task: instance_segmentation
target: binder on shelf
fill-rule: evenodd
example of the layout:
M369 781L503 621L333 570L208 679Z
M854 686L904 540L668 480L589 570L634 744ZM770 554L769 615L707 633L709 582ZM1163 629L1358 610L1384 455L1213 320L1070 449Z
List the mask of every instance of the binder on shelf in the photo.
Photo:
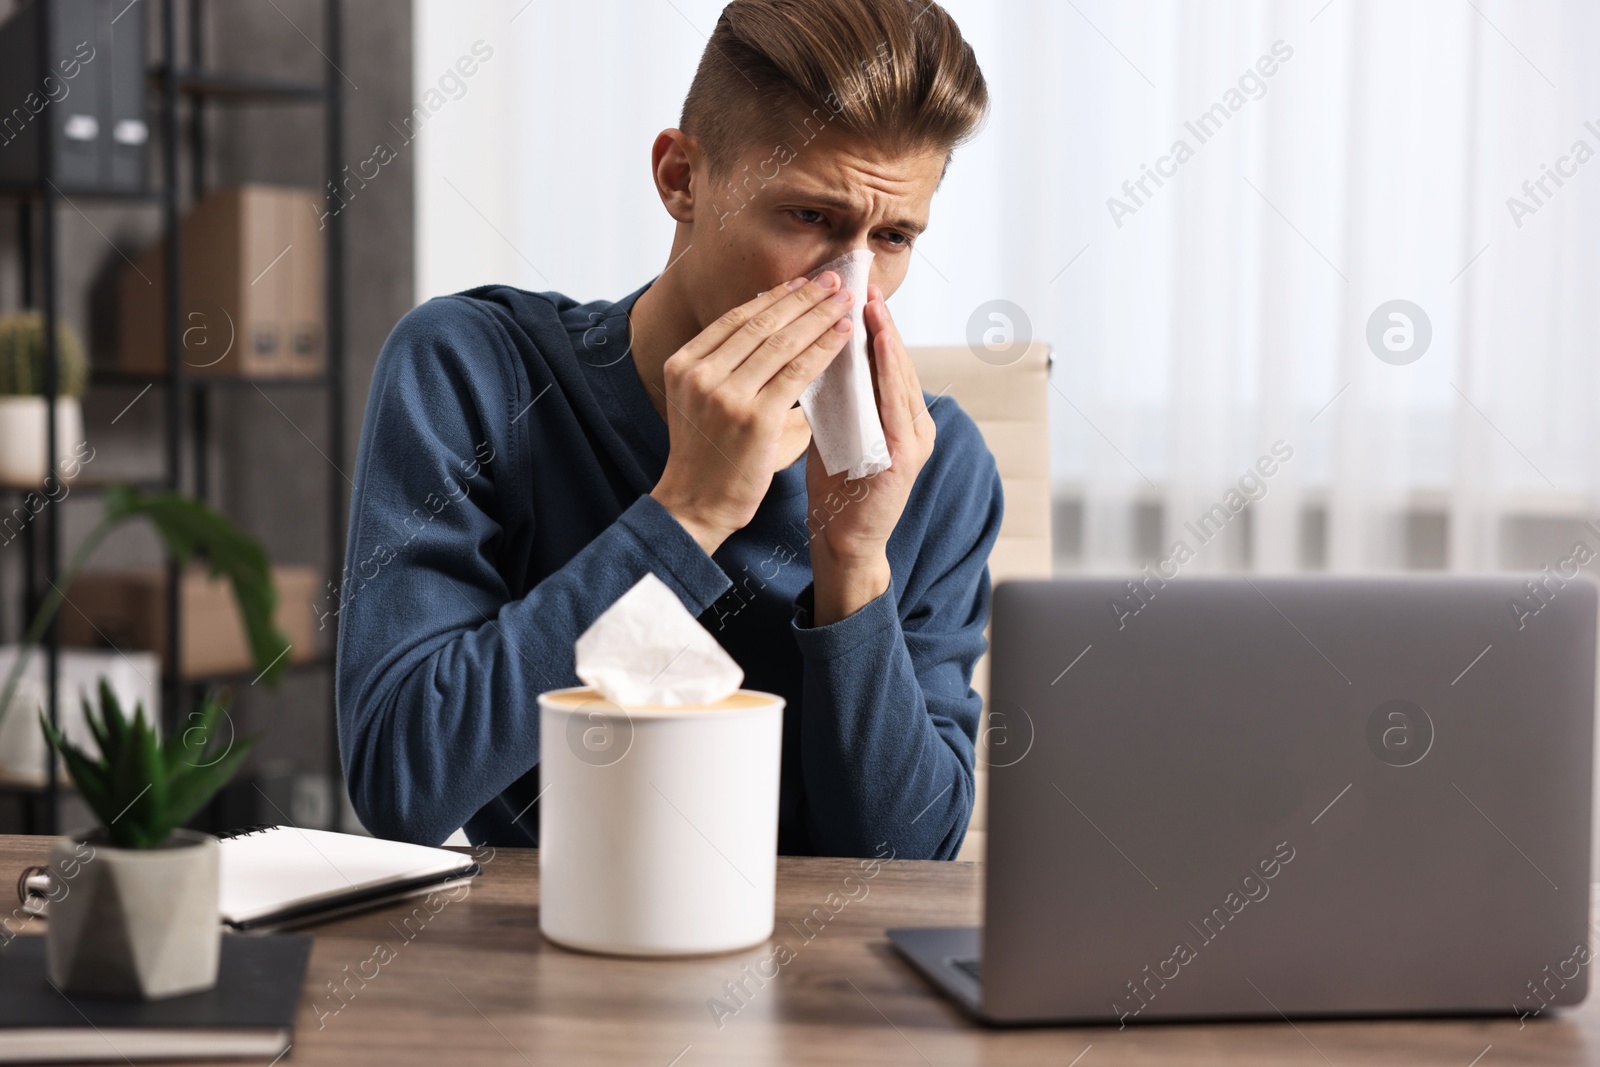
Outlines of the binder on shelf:
M146 192L149 131L146 114L147 57L145 47L147 26L141 10L137 19L129 19L115 13L110 20L99 19L109 51L108 62L102 80L102 112L106 117L108 127L105 140L106 169L112 189ZM129 15L134 14L119 4L117 11Z
M318 376L325 368L323 293L325 243L314 212L314 191L293 187L248 183L218 190L202 198L180 223L182 294L179 353L185 374L202 377L302 378ZM168 368L165 338L165 240L146 250L119 278L117 367L126 371L161 374Z
M315 375L322 373L325 365L325 267L321 201L318 193L307 189L292 188L283 190L280 207L285 218L286 238L298 258L287 275L286 324L287 362L295 374Z
M148 127L145 116L146 21L143 4L127 10L113 0L56 0L23 4L0 28L0 99L7 110L0 113L0 185L39 185L43 177L43 124L48 124L55 153L50 170L54 184L68 194L141 193L147 190ZM46 12L47 67L40 70L38 40L40 10Z

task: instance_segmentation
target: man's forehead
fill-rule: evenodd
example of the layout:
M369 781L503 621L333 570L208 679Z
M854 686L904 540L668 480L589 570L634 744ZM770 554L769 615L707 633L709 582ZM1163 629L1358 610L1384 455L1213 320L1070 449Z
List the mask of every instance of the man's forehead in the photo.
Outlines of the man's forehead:
M945 153L928 149L889 150L862 138L827 130L809 140L791 139L777 147L772 163L781 163L783 169L801 177L812 177L829 183L847 176L865 177L875 187L908 194L914 186L926 183L936 184L943 170Z
M942 172L943 154L933 152L898 154L876 152L868 154L841 143L825 144L821 137L812 142L779 154L759 172L767 196L793 196L842 210L867 211L893 206L916 221L924 218Z

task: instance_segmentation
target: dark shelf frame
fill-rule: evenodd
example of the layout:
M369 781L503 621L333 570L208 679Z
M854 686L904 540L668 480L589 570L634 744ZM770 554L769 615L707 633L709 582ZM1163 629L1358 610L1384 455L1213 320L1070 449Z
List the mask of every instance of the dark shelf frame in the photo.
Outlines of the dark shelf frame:
M261 672L252 666L245 669L193 676L181 680L183 684L198 688L214 685L228 685L236 683L250 684ZM287 675L318 670L326 668L331 670L335 661L332 653L321 653L303 660L285 660L281 667Z
M160 203L160 192L152 190L125 190L85 189L70 185L63 187L57 186L53 189L41 188L40 184L21 184L9 182L0 182L0 197L20 201L25 208L29 202L41 199L48 193L55 192L73 200L96 201L111 203L145 203L153 206Z
M327 544L330 571L342 569L347 507L340 473L345 467L344 370L344 229L340 211L327 215L325 259L326 372L302 379L227 378L186 375L179 349L181 310L180 98L188 102L192 200L204 196L204 109L209 105L278 103L321 106L324 111L324 159L328 184L337 188L343 152L342 0L323 0L326 68L322 86L204 68L203 0L187 0L189 52L185 66L177 63L177 0L160 0L161 59L151 65L152 104L160 115L162 180L156 188L133 192L62 189L52 180L54 130L41 122L41 178L36 184L0 186L0 197L18 201L23 306L42 310L46 335L45 397L47 401L46 438L50 480L59 480L55 454L60 262L56 214L65 200L160 204L166 249L165 326L168 370L159 374L134 374L106 369L91 372L94 385L164 386L164 475L160 481L127 480L146 488L184 489L183 409L187 398L192 436L192 495L208 502L212 487L206 462L210 428L209 397L213 388L294 386L326 389L328 447ZM167 652L162 681L163 728L173 730L207 684L253 680L255 670L195 679L181 677L179 565L167 560ZM61 577L61 509L46 508L43 517L43 577L40 584L36 522L24 528L24 625L39 608L45 586ZM335 651L284 666L291 671L326 669L330 820L333 830L342 830L344 790L337 741ZM58 678L61 641L56 618L43 635L48 719L59 727ZM27 830L55 835L60 784L52 752L48 756L42 821ZM49 69L49 18L38 19L38 69ZM81 481L70 482L73 491L102 491L114 482ZM34 257L39 260L39 292L34 292ZM24 487L0 486L0 493L28 492ZM34 214L38 215L39 247L33 242Z
M166 481L148 479L92 476L87 473L81 473L67 484L70 493L89 493L104 492L114 487L125 486L144 491L158 491L170 488ZM8 483L0 483L0 494L23 496L41 491L43 486L30 486Z
M191 389L220 389L257 387L268 388L324 388L332 381L328 374L300 377L205 376L190 374L183 377L182 386ZM141 387L148 384L165 384L168 376L163 372L124 371L111 368L91 368L90 384L117 387Z
M318 85L292 82L278 78L213 70L198 69L198 65L188 68L180 67L176 70L178 91L188 97L212 99L221 102L300 104L320 104L327 98L327 87ZM152 66L150 77L152 85L164 87L168 68L164 62Z

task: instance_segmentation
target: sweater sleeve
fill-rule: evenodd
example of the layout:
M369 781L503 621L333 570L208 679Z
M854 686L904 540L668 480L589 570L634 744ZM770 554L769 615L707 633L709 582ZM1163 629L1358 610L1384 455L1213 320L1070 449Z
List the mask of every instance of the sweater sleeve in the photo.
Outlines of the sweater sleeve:
M801 736L806 822L816 852L823 855L867 856L886 842L903 858L953 859L962 844L974 803L974 747L983 699L970 685L976 661L985 650L991 591L988 555L999 533L1004 498L997 468L974 423L961 412L939 428L935 449L943 451L940 463L927 466L918 478L933 477L931 515L920 543L890 557L914 562L892 577L888 590L849 616L824 626L812 626L815 585L809 583L796 597L791 628L803 658Z
M657 500L642 494L578 553L521 597L513 596L493 557L503 528L534 519L519 480L538 476L559 458L531 455L516 417L548 383L529 383L517 368L519 357L493 317L462 299L441 297L412 310L393 330L378 358L361 432L343 581L338 591L337 704L340 755L352 803L363 824L377 836L436 845L540 760L538 693L580 683L574 672L574 644L590 623L647 572L656 573L697 616L732 584L721 568Z

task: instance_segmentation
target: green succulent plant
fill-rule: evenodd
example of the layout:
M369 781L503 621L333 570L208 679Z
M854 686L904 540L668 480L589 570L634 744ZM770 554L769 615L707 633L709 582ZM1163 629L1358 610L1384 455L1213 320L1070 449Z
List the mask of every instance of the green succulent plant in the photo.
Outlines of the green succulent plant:
M0 396L43 395L45 382L45 330L42 312L27 310L0 316ZM81 397L86 384L88 366L83 347L76 334L66 322L57 320L57 396Z
M93 756L71 743L40 714L41 726L54 749L60 752L83 798L94 812L114 846L133 849L152 849L162 846L174 829L183 825L233 776L259 735L241 738L230 737L221 752L209 753L219 716L228 704L220 689L212 688L195 714L196 723L159 741L152 724L146 722L142 702L137 705L131 723L125 716L116 695L104 677L99 678L100 714L97 718L86 697L82 701L85 717L96 739L99 756Z

